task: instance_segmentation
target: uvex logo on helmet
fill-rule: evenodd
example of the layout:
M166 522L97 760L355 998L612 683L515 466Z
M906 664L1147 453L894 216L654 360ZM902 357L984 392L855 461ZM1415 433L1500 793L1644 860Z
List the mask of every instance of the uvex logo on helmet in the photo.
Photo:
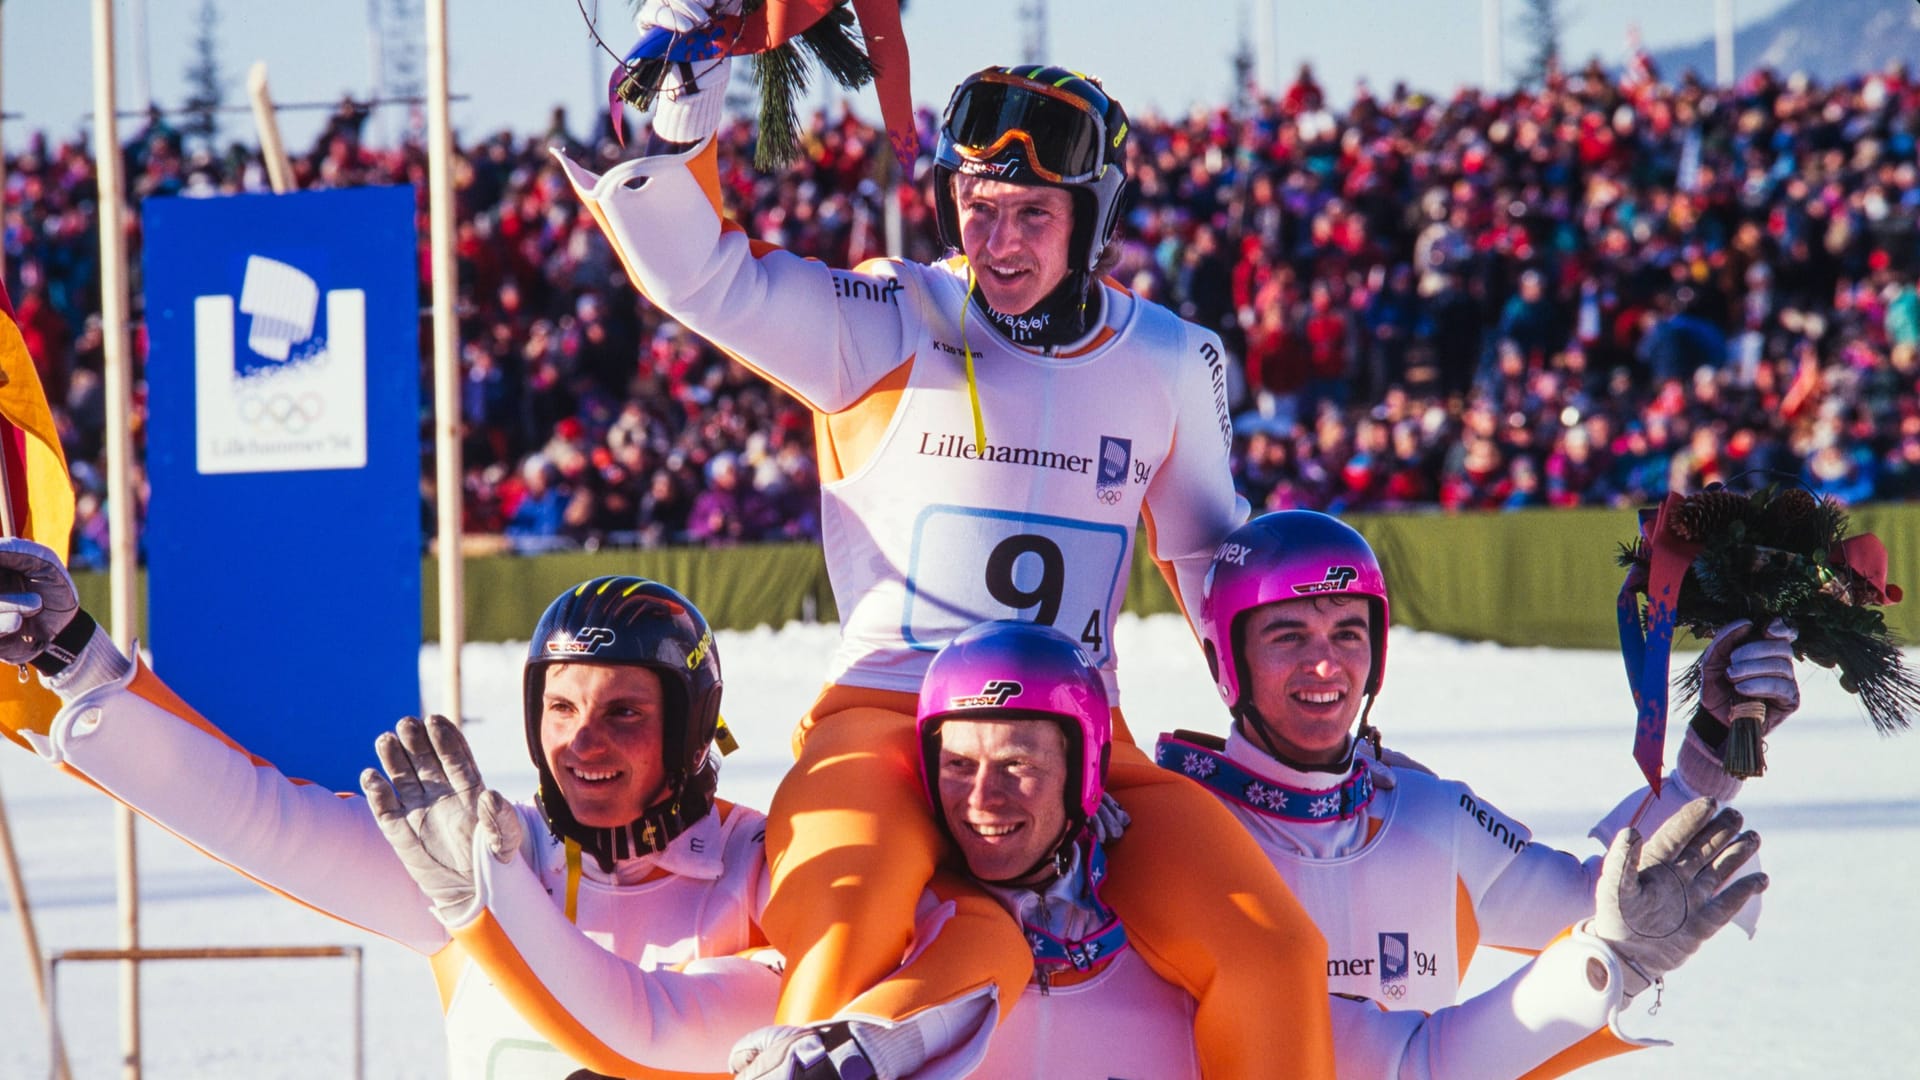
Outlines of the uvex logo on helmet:
M1022 169L1023 162L1017 156L1006 160L991 161L965 160L956 167L956 171L966 175L983 177L993 179L1006 179L1019 175Z
M1335 565L1327 568L1323 581L1315 583L1297 584L1291 587L1294 593L1303 595L1347 591L1358 576L1358 569L1349 565Z
M1018 681L997 679L988 681L982 688L979 694L957 697L950 700L949 708L990 708L1003 706L1008 699L1022 692L1022 685Z
M614 642L615 635L612 629L604 627L583 627L576 633L558 632L547 640L544 647L546 653L552 655L591 655Z

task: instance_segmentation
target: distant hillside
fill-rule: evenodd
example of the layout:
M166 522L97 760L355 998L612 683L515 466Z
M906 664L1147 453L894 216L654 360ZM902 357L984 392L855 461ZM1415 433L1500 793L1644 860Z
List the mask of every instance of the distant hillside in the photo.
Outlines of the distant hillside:
M1803 70L1825 84L1881 70L1892 60L1905 60L1910 72L1920 73L1920 4L1910 0L1797 0L1767 18L1735 31L1735 64L1740 76L1764 66L1786 75ZM1698 44L1654 52L1653 56L1664 79L1675 79L1690 68L1709 81L1715 74L1714 42L1710 35Z

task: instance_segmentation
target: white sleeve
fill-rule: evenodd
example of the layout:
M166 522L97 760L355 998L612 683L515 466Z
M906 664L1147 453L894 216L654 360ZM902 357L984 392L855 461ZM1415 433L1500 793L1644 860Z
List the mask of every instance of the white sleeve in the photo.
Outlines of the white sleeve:
M919 289L910 269L892 260L874 260L850 272L773 247L756 248L744 232L723 228L720 216L681 155L634 159L597 176L555 151L577 193L595 217L641 292L682 323L816 410L829 413L843 411L907 359L917 344Z
M476 843L476 906L454 930L454 938L522 1017L567 1057L600 1073L628 1076L647 1069L726 1073L729 1050L740 1037L772 1022L781 979L770 964L747 956L695 959L680 970L643 968L606 950L567 920L521 854L501 865Z
M1223 538L1247 519L1250 505L1234 490L1230 460L1232 433L1225 393L1225 354L1216 335L1188 324L1185 349L1174 381L1175 433L1171 452L1149 484L1143 508L1154 560L1172 566L1181 604L1190 621L1198 617L1205 574Z
M1528 843L1477 901L1474 912L1480 926L1480 944L1524 950L1539 950L1567 927L1593 915L1594 893L1601 862L1600 855L1583 861L1538 841Z
M1455 822L1453 846L1456 871L1472 905L1481 944L1527 951L1542 950L1566 928L1592 915L1600 857L1585 862L1533 839L1527 826L1489 803L1459 781L1441 781L1458 795L1451 800L1465 816Z
M1465 1002L1428 1014L1412 1011L1387 1012L1374 1003L1335 995L1332 1002L1337 1066L1342 1080L1500 1080L1525 1076L1550 1059L1605 1029L1632 1046L1610 1026L1621 1005L1620 971L1612 953L1597 939L1577 932L1561 940L1498 985Z
M443 948L449 937L430 912L430 905L383 836L363 800L289 778L268 763L252 756L202 719L161 704L173 697L143 665L127 671L129 678L92 689L65 706L55 718L46 737L32 736L36 748L47 761L82 775L113 797L218 861L273 890L335 918L392 939L426 956Z
M917 1028L924 1062L910 1074L917 1080L954 1080L973 1075L984 1060L999 1019L998 992L992 982L978 990L922 1009L902 1020L890 1020L848 1008L835 1017L884 1028L910 1025ZM911 965L931 944L957 912L953 902L940 900L931 891L923 894L916 908L915 937L901 970Z

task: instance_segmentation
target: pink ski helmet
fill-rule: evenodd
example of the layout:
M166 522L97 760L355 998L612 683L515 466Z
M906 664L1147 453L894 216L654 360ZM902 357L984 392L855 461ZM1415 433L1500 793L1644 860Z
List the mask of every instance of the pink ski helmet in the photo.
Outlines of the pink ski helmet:
M986 621L962 632L936 654L928 668L919 694L916 727L921 746L921 780L929 803L939 815L938 780L939 728L946 719L1039 719L1057 722L1067 737L1069 759L1078 775L1070 778L1065 794L1070 840L1098 809L1103 795L1112 735L1111 709L1102 676L1072 639L1051 627L1021 620Z
M1249 611L1269 603L1320 595L1365 596L1371 609L1372 666L1362 692L1376 696L1383 679L1388 631L1389 603L1384 577L1372 548L1357 531L1332 516L1311 510L1286 510L1257 516L1229 535L1217 551L1204 580L1199 627L1208 664L1223 700L1237 717L1251 705L1251 687L1241 678L1243 621Z

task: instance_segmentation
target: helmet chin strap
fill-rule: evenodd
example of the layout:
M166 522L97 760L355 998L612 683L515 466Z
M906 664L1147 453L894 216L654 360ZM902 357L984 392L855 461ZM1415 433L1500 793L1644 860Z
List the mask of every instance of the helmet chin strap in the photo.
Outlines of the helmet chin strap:
M658 852L710 810L717 785L717 766L710 755L692 775L677 778L664 798L643 810L633 821L613 829L588 826L574 817L555 781L550 788L545 775L536 800L550 829L559 837L576 842L585 854L592 855L603 872L612 873L618 861Z
M1093 280L1087 271L1070 270L1054 289L1023 313L1011 314L999 311L981 293L979 300L990 325L999 336L1016 346L1048 349L1070 344L1083 338L1090 328L1097 310L1092 292ZM969 261L970 296L976 277Z
M1304 772L1344 773L1351 768L1353 753L1359 741L1365 740L1372 743L1376 760L1380 754L1380 731L1369 723L1368 719L1374 700L1374 695L1366 695L1355 735L1349 739L1344 752L1338 761L1330 765L1307 764L1295 760L1279 749L1273 740L1268 726L1250 702L1244 702L1232 711L1239 729L1258 745L1269 757L1291 768Z
M1085 822L1069 821L1063 828L1058 840L1032 864L1024 870L1008 877L995 879L979 878L985 884L1008 888L1046 884L1064 875L1071 862L1070 851L1074 841L1085 828Z

